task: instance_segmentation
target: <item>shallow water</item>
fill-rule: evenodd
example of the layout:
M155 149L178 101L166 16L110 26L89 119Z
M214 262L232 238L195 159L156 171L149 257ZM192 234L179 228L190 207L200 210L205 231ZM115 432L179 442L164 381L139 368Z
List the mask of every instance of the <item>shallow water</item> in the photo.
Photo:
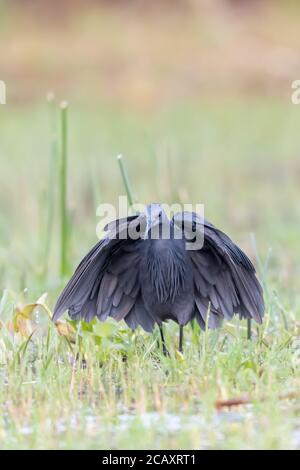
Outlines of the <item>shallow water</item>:
M78 433L78 431L84 432L86 438L97 439L101 440L101 436L109 434L111 437L111 444L118 436L133 433L137 428L140 432L145 431L155 431L158 437L170 436L174 436L185 433L189 435L197 435L199 438L199 448L204 449L209 449L213 447L223 447L226 443L228 436L228 431L236 426L242 426L250 422L255 425L257 421L253 411L253 406L250 404L235 410L223 411L216 411L208 419L201 413L193 415L170 413L147 412L139 414L135 414L128 411L121 413L112 419L108 420L93 414L87 414L83 417L79 412L74 414L67 419L61 419L54 422L49 417L43 424L43 431L51 431L60 438L67 433ZM291 447L295 449L300 448L300 420L298 417L293 424L293 430L291 434ZM21 435L28 436L34 433L34 429L30 426L25 426L21 428Z

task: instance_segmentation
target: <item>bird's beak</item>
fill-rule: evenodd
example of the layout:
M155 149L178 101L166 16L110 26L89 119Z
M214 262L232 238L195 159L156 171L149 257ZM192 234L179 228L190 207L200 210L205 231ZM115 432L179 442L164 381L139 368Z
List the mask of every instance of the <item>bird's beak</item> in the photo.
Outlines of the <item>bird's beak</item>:
M149 237L149 231L152 230L152 231L159 225L160 221L160 218L158 213L156 216L151 219L147 217L146 221L146 225L145 230L142 236L143 239L148 239Z
M148 238L148 233L150 229L150 225L148 219L146 221L146 225L145 230L142 236L142 240L143 238L144 240Z

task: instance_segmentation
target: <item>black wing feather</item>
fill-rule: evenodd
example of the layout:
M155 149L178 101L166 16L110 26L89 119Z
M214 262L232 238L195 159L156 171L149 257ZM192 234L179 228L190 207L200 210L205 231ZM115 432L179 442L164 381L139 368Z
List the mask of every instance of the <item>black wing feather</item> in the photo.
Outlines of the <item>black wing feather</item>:
M93 247L80 263L55 305L53 318L55 322L67 309L72 319L83 319L90 322L96 315L102 322L110 316L117 320L124 319L131 328L135 329L139 324L147 331L152 331L155 323L146 310L141 298L139 281L140 245L142 240L132 240L123 236L131 223L139 224L144 214L120 220L107 226L107 236Z
M202 249L188 252L193 263L195 292L195 316L200 326L204 329L207 316L207 312L210 311L209 322L209 328L218 328L224 318L231 319L234 313L239 314L240 318L252 318L261 324L264 311L264 305L262 288L256 276L254 266L246 255L228 236L208 222L194 214L183 213L174 215L173 221L179 228L189 231L204 230L204 241Z

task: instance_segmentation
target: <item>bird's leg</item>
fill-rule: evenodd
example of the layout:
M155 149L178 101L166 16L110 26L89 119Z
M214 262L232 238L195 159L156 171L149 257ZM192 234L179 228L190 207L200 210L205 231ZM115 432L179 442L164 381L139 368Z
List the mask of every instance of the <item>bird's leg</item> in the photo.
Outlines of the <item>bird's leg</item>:
M169 353L166 347L165 340L164 336L163 329L162 325L159 325L160 335L161 335L162 347L164 356L169 356Z
M179 352L182 353L183 353L183 327L184 326L180 325L179 334Z
M250 340L252 339L252 330L251 319L248 318L247 321L247 339Z

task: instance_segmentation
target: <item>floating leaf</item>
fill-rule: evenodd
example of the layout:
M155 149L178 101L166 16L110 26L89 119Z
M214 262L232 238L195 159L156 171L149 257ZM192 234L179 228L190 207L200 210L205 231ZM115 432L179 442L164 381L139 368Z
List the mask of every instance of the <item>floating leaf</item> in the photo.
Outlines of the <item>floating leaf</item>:
M175 351L175 356L178 361L181 362L185 362L185 359L183 354L178 350Z
M76 341L76 330L72 324L68 322L60 321L56 321L55 324L57 330L60 335L65 337L70 343L75 343Z
M48 315L51 320L52 315L50 310L46 304L45 302L48 294L44 293L35 303L28 304L23 307L24 308L17 307L17 311L18 310L20 315L21 315L26 319L31 319L33 312L37 307L41 307Z
M0 328L6 327L11 333L19 333L22 337L26 337L30 336L33 332L33 327L32 323L33 315L34 310L39 307L43 309L51 319L51 312L45 302L48 293L44 293L36 302L24 305L20 304L21 303L17 304L13 311L13 316L11 320L6 322L1 322Z
M118 329L118 325L117 324L115 325L111 323L99 323L101 322L97 323L93 326L93 332L95 336L98 336L104 338L108 338L112 336Z

